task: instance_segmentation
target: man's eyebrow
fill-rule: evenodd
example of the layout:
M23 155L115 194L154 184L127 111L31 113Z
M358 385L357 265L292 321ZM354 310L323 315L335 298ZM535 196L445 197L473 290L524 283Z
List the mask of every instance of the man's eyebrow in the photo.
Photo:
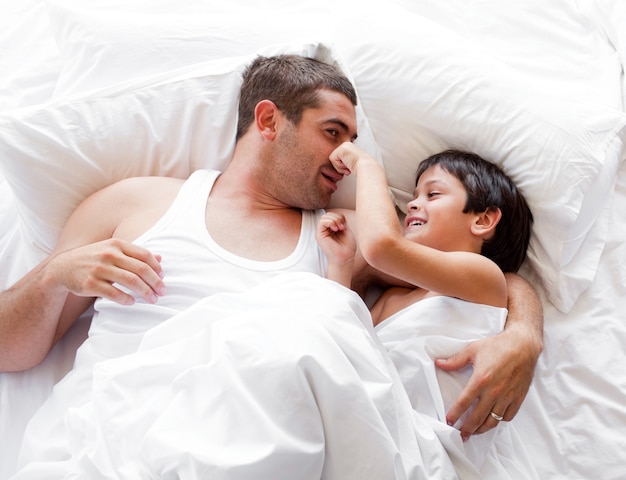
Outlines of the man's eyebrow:
M338 126L345 132L349 132L349 128L347 124L345 122L338 118L332 118L327 120L326 119L325 123L332 123ZM351 141L354 142L358 136L357 132L352 136Z

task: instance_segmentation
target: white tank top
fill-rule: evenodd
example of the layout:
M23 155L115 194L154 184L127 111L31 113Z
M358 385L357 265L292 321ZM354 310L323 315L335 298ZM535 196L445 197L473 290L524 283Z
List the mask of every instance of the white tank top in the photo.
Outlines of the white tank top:
M171 206L161 219L134 242L161 256L167 294L160 298L156 304L149 304L138 298L133 306L122 306L105 299L98 299L94 305L95 313L89 334L93 341L99 336L118 335L118 342L96 342L105 349L112 343L110 352L100 351L103 357L118 356L125 337L131 350L138 339L145 331L187 308L200 299L221 292L236 292L243 291L273 276L288 271L309 272L325 276L327 261L315 239L316 225L323 211L303 211L300 239L294 251L287 258L269 262L249 260L238 256L220 247L211 237L206 228L205 217L206 202L214 183L220 172L201 170L193 173L184 184Z

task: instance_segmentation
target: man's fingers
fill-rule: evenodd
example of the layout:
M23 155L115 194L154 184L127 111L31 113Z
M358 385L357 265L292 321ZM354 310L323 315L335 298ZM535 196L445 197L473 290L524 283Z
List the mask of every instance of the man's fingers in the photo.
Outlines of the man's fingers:
M520 409L524 398L524 396L516 396L509 404L504 415L504 421L511 421L516 416Z
M474 430L473 434L479 434L484 433L492 429L497 427L500 422L505 421L507 409L501 406L495 405L488 411L486 416L478 428ZM472 427L468 424L468 430ZM464 433L462 429L462 435Z
M473 366L473 372L468 382L456 401L448 410L446 418L448 424L459 427L459 419L463 418L460 428L461 436L466 440L470 435L482 433L497 427L500 422L512 420L518 412L525 397L532 378L532 370L534 366L534 358L527 360L519 350L511 346L511 338L506 331L496 336L472 342L460 352L448 359L436 359L436 365L443 370L448 371L459 370L469 365Z
M152 254L151 252L144 248L130 243L124 243L121 248L122 252L128 257L136 259L150 267L160 278L162 276L161 256Z
M446 358L441 358L435 359L435 365L443 370L448 371L458 370L470 364L472 360L471 353L467 347L460 352L450 357Z
M485 409L484 414L486 415L482 424L475 430L474 434L479 434L484 433L496 427L501 421L511 421L515 417L521 406L521 401L516 397L509 398L503 396L498 398L490 409ZM497 419L502 416L501 420ZM472 427L469 425L468 429Z
M498 413L496 402L500 401L500 407L502 412L507 410L508 399L497 399L498 389L487 389L491 379L488 375L474 373L457 399L447 412L446 420L449 425L455 425L463 415L467 415L460 427L461 435L465 440L474 434L484 432L497 426L498 421L490 415L491 411ZM447 371L459 370L473 364L474 352L471 344L456 354L446 359L436 359L436 365L440 368Z
M446 420L449 425L455 425L464 413L469 410L473 403L477 393L473 390L469 390L469 382L468 384L459 397L449 409L446 415ZM468 430L468 422L466 421L463 426ZM473 433L474 430L470 430L469 434Z
M474 378L471 377L461 394L447 412L446 420L449 425L455 425L463 414L471 407L477 397L478 391L473 385ZM435 360L436 366L446 371L452 371L461 369L471 364L472 358L471 352L466 348L452 356L447 358L439 358Z
M471 410L460 429L462 438L468 438L472 435L486 432L497 426L504 419L504 415L507 407L487 397L479 399ZM498 420L501 416L502 420Z
M135 297L120 290L110 283L106 282L102 282L98 290L100 292L99 296L101 297L122 305L131 305L135 303Z
M151 303L157 302L158 296L166 294L160 255L154 255L146 249L123 240L112 238L103 241L76 247L55 255L52 260L59 264L60 283L73 295L88 297L102 297L124 305L132 304L135 300L133 294Z
M166 288L161 275L160 264L158 272L150 265L133 257L122 257L117 267L112 273L110 281L124 287L150 303L155 303L159 296L166 294Z

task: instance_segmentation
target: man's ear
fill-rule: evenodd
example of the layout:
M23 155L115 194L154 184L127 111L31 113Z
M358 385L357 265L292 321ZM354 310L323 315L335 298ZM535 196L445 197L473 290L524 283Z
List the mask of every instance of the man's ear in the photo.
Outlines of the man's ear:
M263 138L271 141L275 138L277 131L277 124L279 113L277 106L271 100L262 100L255 106L255 124L258 131Z
M495 233L496 227L502 216L501 210L497 208L488 210L476 215L475 219L471 226L471 230L474 235L481 237L485 240L491 239Z

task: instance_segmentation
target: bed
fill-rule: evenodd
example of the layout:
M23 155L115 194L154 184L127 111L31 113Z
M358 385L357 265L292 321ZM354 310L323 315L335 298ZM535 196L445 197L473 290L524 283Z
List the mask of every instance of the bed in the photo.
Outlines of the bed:
M536 288L544 304L544 347L528 397L514 421L541 479L623 479L626 466L626 241L626 5L621 0L475 1L396 0L388 2L291 2L132 0L27 0L20 2L0 2L0 289L9 287L50 252L69 213L86 195L125 176L164 175L184 178L199 168L224 168L234 145L237 94L241 69L257 54L298 53L334 63L354 81L358 95L359 144L384 164L392 195L401 211L413 189L412 180L418 161L448 147L471 150L501 165L523 191L535 216L529 256L521 272ZM0 479L12 476L25 425L72 366L76 350L86 336L90 319L87 313L39 366L24 372L0 374ZM333 206L354 207L354 185L347 178L333 200Z

